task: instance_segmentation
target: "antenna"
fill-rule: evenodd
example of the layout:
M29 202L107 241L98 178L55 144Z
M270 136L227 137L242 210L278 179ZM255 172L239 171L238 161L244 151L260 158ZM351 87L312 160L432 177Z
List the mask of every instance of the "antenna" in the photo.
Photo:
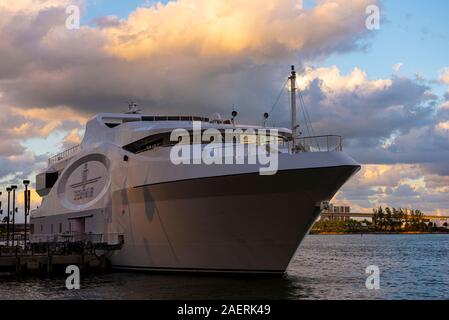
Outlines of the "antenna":
M128 114L139 114L141 113L141 109L138 108L138 104L134 101L131 100L128 104L128 112L125 113Z
M266 127L266 123L269 117L269 113L265 112L263 115L264 120L263 121L263 127Z
M231 121L234 126L235 122L236 121L234 121L238 114L236 110L235 111L235 107L233 104L233 110L231 114L232 116Z

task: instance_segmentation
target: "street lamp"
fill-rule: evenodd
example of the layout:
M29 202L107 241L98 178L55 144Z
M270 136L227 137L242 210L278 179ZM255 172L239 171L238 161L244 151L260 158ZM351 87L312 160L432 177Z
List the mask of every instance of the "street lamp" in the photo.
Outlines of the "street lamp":
M12 185L11 188L13 193L12 200L12 205L13 209L12 214L12 245L14 248L15 242L15 215L16 211L15 202L15 192L17 188L17 186L16 185Z
M29 213L30 208L30 195L28 190L28 186L30 183L30 181L28 180L24 180L23 183L25 185L24 198L24 209L25 223L24 244L24 248L26 251L27 243L27 217Z
M10 197L10 193L12 189L9 187L7 187L6 190L8 194L7 215L7 246L9 247L10 229Z

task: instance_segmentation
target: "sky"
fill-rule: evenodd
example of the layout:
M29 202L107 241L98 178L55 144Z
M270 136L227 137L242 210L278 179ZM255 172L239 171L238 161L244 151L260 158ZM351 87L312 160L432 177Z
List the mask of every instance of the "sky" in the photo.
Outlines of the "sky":
M379 205L418 209L430 214L449 214L449 53L447 45L449 35L448 2L441 0L424 1L372 0L269 0L262 2L255 0L176 0L170 1L116 0L0 0L0 144L0 192L8 185L30 178L45 167L48 156L80 142L86 120L98 112L125 111L127 100L136 100L145 113L209 115L217 111L226 116L235 104L239 112L239 121L258 124L263 113L270 110L288 73L290 64L298 66L300 87L316 134L342 134L346 151L363 165L361 172L345 185L335 198L334 203L351 205L355 211L370 211ZM272 124L288 126L288 100L285 94L270 117ZM76 4L81 10L80 29L66 29L67 7ZM376 5L381 13L379 29L371 30L366 27L366 7ZM40 198L33 192L33 207L39 204Z

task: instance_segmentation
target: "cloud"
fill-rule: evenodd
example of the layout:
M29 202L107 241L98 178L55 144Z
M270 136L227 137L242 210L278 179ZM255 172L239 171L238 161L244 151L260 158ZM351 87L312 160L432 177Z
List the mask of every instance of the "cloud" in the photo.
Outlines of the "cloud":
M23 109L0 104L0 109L2 116L0 119L0 134L4 140L15 141L23 141L32 138L45 138L55 131L69 131L84 126L88 116L79 113L71 108L65 107L57 107L49 109L43 108L39 108ZM0 151L0 156L4 154Z
M166 3L154 3L149 7L136 9L126 20L111 16L95 18L91 25L70 31L65 28L66 6L74 2L69 0L0 0L0 136L0 183L13 181L32 174L45 166L45 157L30 152L26 143L30 137L46 138L57 133L63 136L61 149L79 143L83 124L90 115L100 112L124 111L130 99L137 100L144 112L158 114L192 114L207 115L220 111L226 118L235 104L239 114L238 121L254 123L271 108L291 64L298 65L300 77L298 81L316 133L343 135L345 150L366 166L339 194L337 198L366 209L381 203L392 203L412 205L436 211L449 206L444 194L449 168L445 161L449 156L448 133L449 107L432 92L431 83L423 77L413 78L398 75L402 63L393 66L396 73L389 77L373 79L362 69L356 68L344 75L337 66L322 68L310 68L330 55L363 48L372 35L365 27L365 9L368 4L378 4L378 1L318 0L312 8L303 9L301 1L285 0L268 0L261 5L260 1L179 0ZM277 125L288 126L288 102L285 95L269 120ZM449 85L449 70L441 70L439 81ZM307 134L303 120L301 129Z
M427 214L448 214L449 200L447 193L449 190L449 176L444 177L436 174L432 174L426 166L418 165L390 164L392 165L366 165L362 167L362 171L348 182L335 197L334 202L350 204L355 211L369 212L373 207L380 206L393 206L397 207L418 209L422 210Z
M0 12L10 18L8 22L20 18L20 23L5 23L0 30L5 39L0 46L0 71L5 102L27 108L45 108L59 106L70 106L86 113L94 111L122 111L129 99L137 100L143 108L160 113L199 113L228 112L232 104L241 105L241 116L249 119L257 109L261 114L270 106L268 100L275 95L290 64L323 58L333 53L355 49L369 34L364 24L366 5L377 1L360 0L349 2L343 0L319 1L310 9L300 9L296 0L270 0L261 6L259 1L180 0L137 9L126 19L104 24L97 28L85 26L76 31L65 30L65 1L56 1L29 12L24 20L18 13Z
M449 121L443 121L445 122L441 122L437 124L437 130L443 133L449 132Z
M440 72L439 82L440 80L440 82L445 84L449 84L449 67L445 67L447 68L443 68Z
M8 140L2 139L0 142L0 155L7 156L12 156L21 154L24 152L25 148L18 143L19 142Z
M64 137L62 144L63 149L68 149L80 144L82 139L81 133L79 129L76 128L72 130Z
M65 0L20 0L14 1L4 0L0 0L0 12L5 15L8 16L20 14L36 14L43 11L53 8L57 8L66 7L71 4L81 4L81 1Z
M314 122L315 131L330 134L335 133L343 136L347 139L348 146L354 149L382 148L389 139L409 133L412 129L433 123L437 97L430 92L430 87L416 80L404 77L392 76L388 79L368 79L367 74L363 71L357 68L347 75L342 75L336 65L328 68L306 68L305 72L300 76L299 84L307 106L312 107L309 114Z
M39 157L33 153L28 151L18 155L13 155L5 157L4 156L0 157L0 183L5 184L13 184L23 179L27 179L37 168L42 168L42 165L46 163L46 158L41 156Z
M363 34L365 19L364 10L372 1L363 0L348 2L340 0L328 1L319 1L315 7L307 10L297 6L297 1L289 0L267 0L262 7L259 1L255 0L242 1L238 0L221 1L217 0L179 0L165 4L159 3L148 8L139 8L118 26L107 30L107 51L114 55L128 59L148 58L154 56L178 54L193 55L198 57L239 55L243 54L258 59L286 57L298 51L307 56L345 50L353 47L354 38Z
M95 18L90 22L93 24L97 27L100 28L106 28L119 27L120 25L120 20L118 17L114 16L103 16Z
M22 109L5 105L0 103L0 142L0 189L4 189L7 185L16 184L24 179L28 179L32 177L37 173L45 168L47 163L47 150L43 150L38 154L28 149L26 145L29 140L39 138L44 139L57 132L66 133L66 137L63 143L63 147L78 141L76 136L84 125L86 117L67 107L61 107L50 109Z

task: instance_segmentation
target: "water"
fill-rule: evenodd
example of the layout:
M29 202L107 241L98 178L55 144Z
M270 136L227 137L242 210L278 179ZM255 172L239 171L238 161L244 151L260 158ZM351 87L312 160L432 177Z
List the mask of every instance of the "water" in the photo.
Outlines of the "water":
M66 290L64 277L41 278L0 275L0 299L449 299L449 235L349 235L327 236L311 235L306 238L291 265L285 278L270 278L266 279L233 277L169 275L160 275L140 273L115 273L83 276L80 290ZM365 270L368 265L376 265L381 269L380 290L367 290L365 286L366 277Z

